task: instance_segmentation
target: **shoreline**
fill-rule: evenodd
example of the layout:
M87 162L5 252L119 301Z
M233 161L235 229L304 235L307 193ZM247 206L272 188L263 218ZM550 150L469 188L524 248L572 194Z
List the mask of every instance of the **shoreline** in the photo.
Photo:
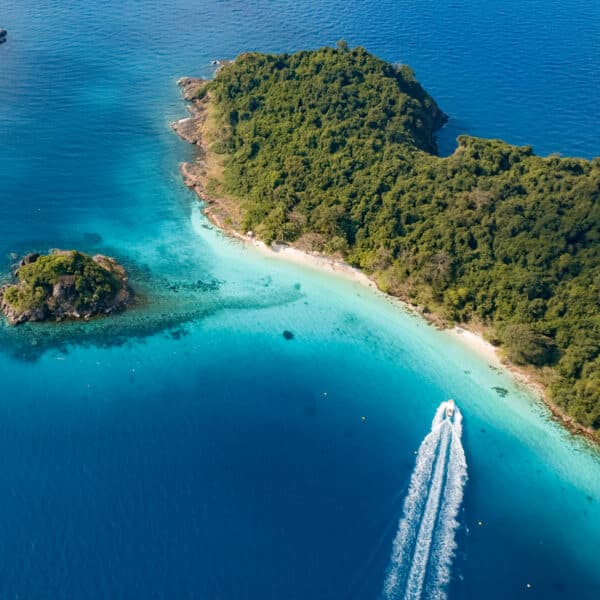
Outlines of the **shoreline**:
M203 204L203 212L210 222L225 234L257 249L266 256L274 257L325 272L340 275L399 303L406 309L419 316L465 346L495 367L506 371L515 382L522 385L549 410L551 418L560 424L571 434L582 437L594 443L596 447L600 446L600 437L592 430L578 423L551 400L547 387L530 369L515 365L503 357L499 349L484 338L482 331L476 331L466 322L447 327L435 314L429 314L399 297L388 294L380 290L373 278L339 258L281 243L274 243L270 246L255 237L252 232L243 233L234 227L239 225L231 211L231 201L223 198L216 198L208 193L206 187L209 171L213 170L207 159L209 154L207 140L203 138L201 129L207 119L206 111L207 97L195 100L194 93L206 80L198 78L183 77L177 81L190 116L171 123L171 127L177 135L199 149L194 161L180 163L180 171L185 185L195 193Z

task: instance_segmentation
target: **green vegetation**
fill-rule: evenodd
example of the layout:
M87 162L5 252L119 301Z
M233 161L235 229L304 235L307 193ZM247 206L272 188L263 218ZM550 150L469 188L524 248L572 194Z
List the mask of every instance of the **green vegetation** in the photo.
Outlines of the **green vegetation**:
M56 317L76 316L80 314L89 316L99 311L109 308L121 290L126 290L126 278L124 270L111 259L104 257L92 257L76 251L58 251L46 256L31 255L31 259L21 266L17 271L18 283L5 286L1 291L2 308L12 322L22 322L26 320L42 320L51 316ZM126 292L118 301L128 299Z
M462 136L455 154L444 159L435 155L434 133L445 118L407 67L394 67L368 54L364 49L338 44L338 48L274 56L255 53L244 54L199 90L214 106L222 133L211 149L226 156L223 187L240 201L244 217L243 225L267 241L295 241L316 250L339 254L352 264L374 275L382 289L421 305L451 321L475 320L489 327L514 363L534 365L544 371L554 402L584 426L600 429L600 161L535 156L530 147L514 147L502 142Z

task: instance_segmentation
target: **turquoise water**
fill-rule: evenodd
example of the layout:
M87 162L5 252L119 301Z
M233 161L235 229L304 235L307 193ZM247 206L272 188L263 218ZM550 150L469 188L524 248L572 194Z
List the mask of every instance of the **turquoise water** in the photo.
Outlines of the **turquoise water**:
M468 466L448 598L596 598L600 592L600 458L553 423L540 403L447 334L436 331L389 300L347 280L265 257L221 236L205 222L193 197L183 188L176 165L193 154L167 127L186 113L174 81L181 75L210 75L212 58L231 57L246 49L289 50L332 43L343 37L390 60L407 62L452 119L441 135L441 149L450 152L454 135L464 132L531 144L538 152L598 156L600 10L593 2L485 2L275 2L25 1L3 4L0 26L9 30L9 42L0 48L0 263L7 270L13 253L61 246L108 252L126 263L148 303L112 321L83 326L0 329L0 454L2 458L0 537L0 598L40 598L367 599L381 594L417 450L442 399L455 397L464 415L462 440Z

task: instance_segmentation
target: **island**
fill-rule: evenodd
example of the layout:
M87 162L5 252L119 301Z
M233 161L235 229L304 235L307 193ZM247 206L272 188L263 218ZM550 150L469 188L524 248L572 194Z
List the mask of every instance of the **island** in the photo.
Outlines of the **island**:
M441 325L466 324L500 348L505 358L543 386L549 406L570 425L597 437L600 429L600 160L536 156L530 146L516 147L502 141L459 136L454 154L443 158L437 155L436 132L447 119L406 65L392 65L342 41L336 47L278 55L250 52L221 67L212 80L184 78L179 81L192 116L172 125L180 135L198 147L196 160L182 165L183 180L205 203L205 212L214 223L236 235L271 243L289 244L307 252L336 257L368 274L381 290L405 300Z
M21 260L15 272L16 282L5 284L0 290L0 309L12 326L31 321L62 321L66 319L81 319L88 320L93 317L105 316L122 310L133 300L133 294L128 284L127 272L115 259L102 255L90 256L75 250L55 250L46 256L34 253L28 255Z

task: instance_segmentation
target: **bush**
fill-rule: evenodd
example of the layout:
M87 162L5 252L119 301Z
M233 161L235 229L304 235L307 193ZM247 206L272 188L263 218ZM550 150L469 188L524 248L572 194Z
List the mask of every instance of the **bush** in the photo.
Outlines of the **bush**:
M502 338L505 345L509 359L516 364L521 365L530 364L541 366L553 363L556 359L557 350L554 342L551 338L538 334L529 326L525 324L512 324L506 326L502 333Z
M472 319L496 329L514 362L539 366L557 363L564 385L551 387L554 399L582 422L595 422L600 403L590 366L600 354L600 169L600 160L534 156L531 146L515 147L500 141L460 136L455 154L444 158L436 156L435 131L446 119L433 100L418 83L409 67L393 67L359 48L339 47L279 55L248 53L223 68L207 87L222 133L221 145L212 150L227 153L223 183L228 193L241 199L244 229L254 231L265 240L324 239L327 251L345 254L348 261L374 275L382 289L412 301L426 303L451 319Z

